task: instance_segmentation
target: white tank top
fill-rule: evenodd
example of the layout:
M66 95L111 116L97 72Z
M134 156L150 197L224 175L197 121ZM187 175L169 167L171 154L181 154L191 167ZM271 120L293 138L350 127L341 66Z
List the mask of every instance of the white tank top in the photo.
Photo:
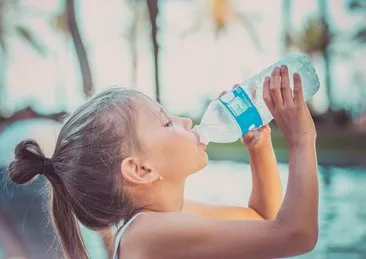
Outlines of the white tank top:
M140 212L136 214L128 221L118 230L117 231L115 237L115 246L113 259L119 259L119 248L120 242L123 236L123 235L127 229L130 224L140 215L146 213L144 212Z

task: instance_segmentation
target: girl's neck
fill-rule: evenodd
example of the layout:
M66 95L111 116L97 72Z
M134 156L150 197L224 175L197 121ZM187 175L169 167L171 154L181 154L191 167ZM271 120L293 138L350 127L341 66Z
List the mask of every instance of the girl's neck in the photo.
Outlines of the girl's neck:
M184 191L185 181L178 183L171 183L163 179L162 181L158 183L141 197L141 204L145 204L146 211L165 212L176 212L181 211L184 201Z

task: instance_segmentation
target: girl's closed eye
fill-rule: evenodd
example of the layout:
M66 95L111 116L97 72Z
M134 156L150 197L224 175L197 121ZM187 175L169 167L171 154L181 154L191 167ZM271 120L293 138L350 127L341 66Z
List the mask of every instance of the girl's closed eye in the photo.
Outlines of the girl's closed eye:
M164 127L172 127L174 125L172 121L168 121L168 122L164 124Z

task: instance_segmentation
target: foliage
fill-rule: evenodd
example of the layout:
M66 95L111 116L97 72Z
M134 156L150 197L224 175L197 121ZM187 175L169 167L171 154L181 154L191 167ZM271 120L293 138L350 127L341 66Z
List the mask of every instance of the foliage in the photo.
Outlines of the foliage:
M316 54L323 54L331 41L331 34L327 26L321 18L315 16L313 17L309 17L306 21L303 27L300 31L288 36L289 41L289 45L298 49L303 52L308 54L309 56L313 56Z
M204 1L201 1L198 7L195 17L196 20L190 25L190 28L183 32L182 36L185 37L190 34L197 31L202 27L208 19L213 26L215 37L218 38L223 32L227 31L232 24L237 23L241 25L245 29L254 45L258 48L261 48L261 46L258 34L256 32L255 27L253 22L255 17L254 15L245 12L241 12L235 3L240 3L240 1L226 0L208 0Z
M347 4L347 7L352 13L357 14L363 15L363 19L360 23L351 37L352 40L360 44L365 44L366 42L366 25L365 21L366 15L366 0L349 0Z
M33 29L20 18L28 15L29 10L20 8L18 0L0 0L0 46L4 53L6 53L8 48L8 42L10 38L15 37L20 39L30 46L39 54L43 56L47 55L47 49L43 42Z

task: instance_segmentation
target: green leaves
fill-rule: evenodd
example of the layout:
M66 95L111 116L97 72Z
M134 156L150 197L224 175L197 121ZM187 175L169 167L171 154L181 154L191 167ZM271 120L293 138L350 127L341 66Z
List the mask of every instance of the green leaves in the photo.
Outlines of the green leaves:
M19 22L24 14L27 14L19 8L19 0L0 0L0 47L5 54L7 51L7 43L8 39L14 35L23 40L36 51L39 55L45 56L47 53L46 47L42 44L40 39L31 29L28 25L20 22Z
M362 8L364 12L366 9L366 1L364 0L350 0L347 5L348 5L348 9L352 11L362 11Z
M366 0L351 0L347 3L347 7L351 12L360 14L361 15L366 15ZM361 44L365 44L366 42L366 29L365 20L363 19L360 23L354 34L352 35L351 39L356 42Z
M186 37L190 34L199 31L204 25L207 20L209 20L213 26L216 38L218 38L222 32L225 32L230 26L232 24L236 23L241 25L243 29L247 32L251 40L255 46L259 49L261 48L260 40L255 28L253 21L254 14L249 13L239 12L233 1L223 0L207 0L204 4L198 7L194 18L194 22L190 26L188 30L184 31L181 35L182 39ZM201 3L200 1L197 3Z
M33 33L32 33L30 29L19 25L16 25L14 29L15 33L35 50L41 55L44 56L46 55L46 47L42 44L40 42L36 35Z
M296 47L301 51L310 55L313 55L317 53L323 53L327 47L330 43L330 39L331 37L330 32L327 26L321 18L315 17L309 17L301 31L297 33L290 36L290 41L289 41L291 45Z
M359 28L358 30L353 37L353 39L360 43L365 44L366 42L366 27L362 27L364 28Z

